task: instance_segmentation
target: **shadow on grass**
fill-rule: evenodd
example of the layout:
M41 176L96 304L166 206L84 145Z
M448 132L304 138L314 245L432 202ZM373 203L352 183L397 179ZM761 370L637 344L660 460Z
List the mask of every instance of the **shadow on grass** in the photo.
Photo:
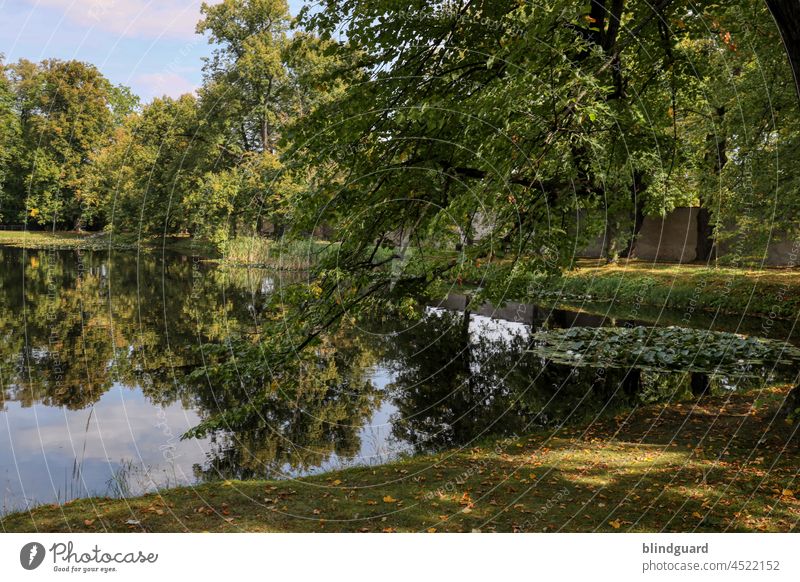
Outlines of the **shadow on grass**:
M226 481L170 490L134 499L83 499L59 507L45 506L1 519L3 531L200 531L365 532L428 531L433 532L650 531L793 531L800 517L800 504L793 493L797 454L794 429L775 417L780 394L759 410L750 395L701 399L700 403L644 407L628 418L552 433L542 432L489 442L465 450L411 458L378 467L362 467L294 481Z

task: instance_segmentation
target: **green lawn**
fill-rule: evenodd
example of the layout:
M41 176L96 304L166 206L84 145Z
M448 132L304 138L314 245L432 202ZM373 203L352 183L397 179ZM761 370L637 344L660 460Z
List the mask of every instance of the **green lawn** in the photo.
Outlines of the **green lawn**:
M791 531L797 529L800 503L795 495L798 445L790 440L794 428L775 415L788 386L753 395L705 398L700 402L638 408L632 415L581 428L537 433L485 443L463 450L413 458L373 468L358 468L292 481L228 481L162 491L158 494L123 500L93 498L8 516L0 521L4 531L154 531L406 532L619 531Z
M123 249L135 248L141 246L156 250L164 249L187 255L193 255L235 266L258 266L286 270L301 270L309 268L321 252L332 252L329 243L322 241L276 242L263 237L241 236L224 243L221 250L207 240L191 237L187 235L177 235L140 240L133 234L118 234L113 237L113 247ZM32 249L103 249L109 246L109 235L102 233L94 233L63 231L0 231L0 245Z
M519 300L545 302L556 301L565 303L578 301L609 302L637 311L644 307L682 311L690 317L699 312L757 316L788 319L800 314L800 269L710 268L704 265L655 264L642 261L626 261L607 265L595 260L580 260L573 269L561 276L542 280L529 297L510 297ZM279 243L260 237L239 237L226 243L221 254L210 243L185 236L174 236L147 241L147 246L200 255L234 265L257 265L290 270L302 270L314 263L319 253L335 252L335 247L321 241L306 241ZM0 245L34 248L107 248L109 238L97 233L22 231L0 231ZM114 246L129 248L139 244L135 237L115 236ZM468 280L463 289L469 289ZM480 270L475 276L480 279Z
M791 318L800 313L800 269L760 269L709 268L703 265L654 264L637 261L602 266L594 262L582 261L572 270L559 277L548 279L537 289L538 294L549 299L560 298L564 301L584 300L613 302L630 307L639 305L685 311L689 314L700 311Z
M28 248L79 248L85 245L86 242L92 239L92 233L39 231L24 231L0 230L0 245Z

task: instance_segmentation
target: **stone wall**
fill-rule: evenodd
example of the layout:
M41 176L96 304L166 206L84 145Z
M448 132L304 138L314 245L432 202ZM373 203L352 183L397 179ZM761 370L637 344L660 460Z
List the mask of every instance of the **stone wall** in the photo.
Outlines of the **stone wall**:
M685 263L694 261L696 257L697 231L697 208L681 207L663 217L645 217L644 221L634 248L634 258L651 261Z
M663 217L646 217L634 246L633 257L642 260L657 262L689 263L696 259L697 232L697 219L698 209L693 207L680 207ZM789 237L784 233L773 233L772 240L766 249L750 249L749 258L757 264L761 263L762 257L765 266L788 267L800 267L800 239L796 240ZM605 241L600 237L577 254L585 258L600 258L604 256ZM732 251L733 243L720 244L719 250L721 260ZM730 225L725 229L732 229L736 226Z

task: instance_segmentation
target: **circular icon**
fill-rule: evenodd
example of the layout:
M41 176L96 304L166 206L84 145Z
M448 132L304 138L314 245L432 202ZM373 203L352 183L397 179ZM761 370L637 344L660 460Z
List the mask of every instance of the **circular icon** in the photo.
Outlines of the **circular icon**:
M33 570L40 566L45 557L45 549L43 545L37 542L30 542L23 546L20 552L20 562L23 568L27 570Z

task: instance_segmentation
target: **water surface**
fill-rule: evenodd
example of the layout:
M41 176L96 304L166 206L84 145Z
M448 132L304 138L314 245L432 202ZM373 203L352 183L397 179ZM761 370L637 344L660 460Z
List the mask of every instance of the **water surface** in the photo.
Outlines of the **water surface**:
M630 370L592 370L549 364L528 351L532 330L571 326L632 325L634 319L510 303L499 309L484 305L465 316L465 298L454 294L439 305L427 307L415 321L364 322L354 328L339 330L328 339L335 350L336 375L323 382L308 382L289 398L273 397L258 412L258 422L216 431L201 439L180 437L203 420L237 404L235 390L188 375L203 364L200 346L258 333L267 297L300 276L254 269L224 269L190 256L146 252L30 251L0 247L0 384L0 512L91 495L134 495L159 487L224 478L289 478L356 464L378 464L404 454L464 445L492 435L519 433L536 426L555 427L565 422L589 421L641 403L691 398L691 374L640 373L632 385ZM711 390L731 390L759 384L759 378L710 377Z

